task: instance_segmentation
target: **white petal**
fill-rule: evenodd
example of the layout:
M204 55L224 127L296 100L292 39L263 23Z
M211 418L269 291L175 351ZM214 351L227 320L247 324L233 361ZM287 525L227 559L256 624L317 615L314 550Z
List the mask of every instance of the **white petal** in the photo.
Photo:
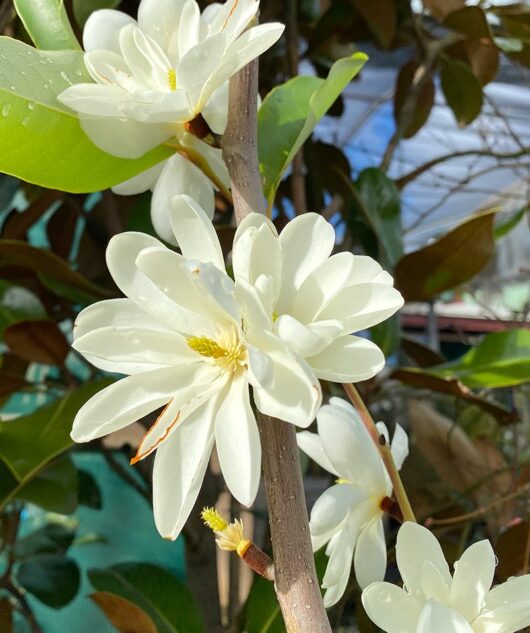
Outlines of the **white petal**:
M366 329L383 321L392 315L403 306L404 301L399 291L392 287L384 284L367 283L350 286L345 288L338 293L318 315L318 319L337 319L343 323L345 333L357 332Z
M448 605L450 604L450 589L440 572L437 568L432 565L429 561L425 561L422 566L420 581L425 600L429 600L432 599L438 602Z
M138 9L138 24L143 31L157 42L162 49L167 50L172 35L178 29L184 0L142 0Z
M168 403L175 388L175 376L182 370L173 368L165 368L149 372L135 375L122 379L99 392L83 405L76 415L71 435L75 442L86 442L120 429Z
M228 0L225 4L220 6L211 25L212 31L216 32L221 30L226 33L227 37L230 41L234 40L248 25L250 21L259 9L259 2L255 0Z
M310 528L312 538L327 535L331 536L335 532L340 529L352 509L356 507L365 498L364 494L360 489L348 484L335 484L324 492L317 500L313 506L310 517Z
M241 320L239 307L234 297L234 283L230 277L223 271L211 263L194 260L184 260L184 265L190 273L201 294L207 294L213 302L215 308L222 308L222 320L226 321L228 314L232 319L232 323L238 331Z
M489 541L483 540L470 546L455 565L455 570L451 587L450 607L459 612L470 622L478 616L482 608L483 603L492 583L496 564L495 555Z
M190 363L196 361L196 355L183 337L176 333L167 333L149 329L141 328L122 329L118 330L114 327L104 327L90 332L76 339L72 346L77 351L83 355L91 364L102 370L116 373L135 374L185 363Z
M229 83L225 82L214 92L203 107L201 113L212 132L223 135L226 127L228 111L228 87Z
M227 168L222 156L222 150L208 145L193 135L185 132L179 134L179 141L184 151L188 153L193 160L194 163L200 167L202 171L212 176L213 182L220 183L226 190L230 190L230 180ZM192 197L196 198L200 203L200 198L194 195Z
M387 633L415 633L418 619L420 615L420 607L414 598L395 585L385 582L375 582L363 590L362 597L362 602L368 616L378 627Z
M320 385L314 376L309 367L303 360L292 355L281 341L268 332L263 332L261 345L257 347L269 356L272 362L273 376L271 383L266 388L254 387L254 398L257 408L263 413L303 427L309 426L313 420L321 403L322 395Z
M349 402L343 398L338 397L334 396L329 399L329 405L340 407L347 413L354 416L356 420L358 417L358 413L353 405Z
M367 339L346 335L335 340L322 352L307 359L309 363L319 378L336 382L358 382L372 377L384 368L385 360L384 355L376 345Z
M216 396L222 388L225 381L216 369L206 363L197 363L188 367L186 371L182 372L179 383L181 386L175 390L171 400L144 436L138 447L136 455L131 462L133 464L145 458L170 438L172 434L178 431L180 425L184 424L185 420L210 399Z
M119 41L119 33L124 26L137 24L135 20L127 14L120 11L105 9L92 12L85 24L83 31L83 46L86 51L92 51L101 49L110 50L120 54Z
M135 195L153 189L163 169L165 162L162 162L130 179L112 187L113 192L119 195Z
M128 97L127 93L121 88L117 86L79 83L71 86L64 91L58 96L58 100L72 109L81 114L94 116L111 117L121 117L123 114L120 106L124 100Z
M297 291L310 273L324 261L328 258L334 246L335 238L335 232L331 224L315 213L307 213L297 217L286 225L279 238L284 257L283 262L283 273L282 292L278 307L279 313L290 312L288 308L292 303Z
M224 259L218 237L212 223L211 218L190 195L178 195L171 198L170 221L174 235L183 255L188 258L210 263L225 273Z
M265 352L265 348L262 349L263 343L267 349L267 341L263 341L264 332L272 330L272 314L266 312L259 293L256 288L240 280L235 282L234 294L241 312L241 318L244 330L251 345Z
M452 581L448 566L439 543L434 535L427 528L411 522L405 522L401 527L397 535L396 554L397 564L404 583L410 592L421 600L423 595L421 585L422 564L426 561L430 562L440 573L446 583L450 585Z
M293 314L302 321L307 322L315 319L316 315L320 313L345 285L354 266L354 254L347 252L343 252L332 256L324 261L310 273L300 287L296 295L293 306Z
M238 501L244 505L249 506L253 503L259 484L261 468L261 445L256 421L250 403L248 382L243 371L239 376L235 377L225 390L224 398L220 403L216 418L215 427L216 445L222 473L228 487L231 492Z
M336 603L342 596L346 587L351 571L352 561L357 535L357 531L355 527L346 522L334 543L323 580L322 587L327 588L324 600L325 607L329 607Z
M309 326L305 325L290 315L286 314L278 317L274 324L274 331L294 352L304 358L311 357L319 353L329 346L333 339L341 332L341 327L337 322L326 325L322 324L315 326L311 325Z
M176 122L184 122L189 120L192 115L189 96L186 91L179 89L166 93L154 89L147 91L133 99L129 99L120 103L120 108L123 114L141 123L152 124L161 124L173 121L176 129Z
M94 144L100 149L115 156L132 159L140 157L173 136L171 128L165 124L142 124L130 119L105 118L82 115L80 119L80 124L83 130Z
M225 49L225 37L223 33L219 33L194 46L186 52L179 62L176 72L178 87L181 87L190 92L196 97L196 102L192 97L192 107L201 106L207 102L213 93L204 91L205 85L208 80L219 64ZM201 96L201 104L197 103ZM195 111L196 115L200 112Z
M380 516L374 518L361 529L357 542L354 559L355 575L358 583L363 590L373 582L383 581L386 571L387 555L386 544L382 520Z
M96 83L106 85L115 85L127 91L131 91L137 88L138 84L132 77L129 69L125 61L121 55L107 50L99 50L85 53L84 58L85 67Z
M325 453L337 472L353 484L357 485L375 495L386 496L386 483L384 467L377 448L357 413L353 414L339 407L330 405L323 405L317 415L318 430Z
M321 467L335 476L339 477L339 473L335 469L331 463L324 450L322 442L318 434L305 431L297 433L297 442L300 449Z
M476 633L512 633L530 626L530 574L518 577L511 578L504 583L493 588L486 597L484 613L472 624Z
M273 379L273 368L271 359L265 354L251 345L247 345L248 363L248 379L251 385L264 388L269 387Z
M122 55L135 78L144 86L154 90L165 92L170 92L168 73L171 66L166 55L157 43L136 26L130 25L122 29L120 33L120 47Z
M210 181L195 165L181 155L177 153L168 160L155 186L151 202L151 218L156 232L162 239L176 246L175 234L171 225L170 210L170 204L174 197L182 194L186 194L193 198L210 219L214 215L214 192Z
M128 329L126 330L141 328L160 331L166 333L171 332L166 327L154 319L151 318L148 314L129 299L113 299L97 302L83 309L77 317L73 329L74 341L81 337L97 329L107 327L113 327L117 330Z
M405 431L398 423L395 427L391 445L391 452L397 469L400 470L409 453L409 446L407 433Z
M473 630L467 621L458 613L441 604L429 600L423 609L418 622L416 633L473 633Z
M172 540L176 539L183 527L196 501L209 460L214 440L213 423L218 401L214 397L204 404L185 420L159 449L156 453L153 475L153 505L156 527L164 538Z
M193 0L185 0L182 10L177 38L175 33L171 39L169 46L174 56L176 52L175 44L178 44L178 57L181 58L186 54L189 49L195 46L199 43L200 20L200 10L198 4ZM177 70L177 75L180 84L180 74Z

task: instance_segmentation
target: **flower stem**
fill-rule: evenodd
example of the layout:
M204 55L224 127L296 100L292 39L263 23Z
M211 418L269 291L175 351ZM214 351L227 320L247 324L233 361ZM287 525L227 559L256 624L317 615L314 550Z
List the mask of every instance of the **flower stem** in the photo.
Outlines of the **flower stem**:
M358 412L365 426L381 454L381 457L392 483L394 494L399 505L404 521L417 522L398 470L394 461L390 446L384 437L379 433L371 414L356 388L353 384L344 383L343 387L349 399Z

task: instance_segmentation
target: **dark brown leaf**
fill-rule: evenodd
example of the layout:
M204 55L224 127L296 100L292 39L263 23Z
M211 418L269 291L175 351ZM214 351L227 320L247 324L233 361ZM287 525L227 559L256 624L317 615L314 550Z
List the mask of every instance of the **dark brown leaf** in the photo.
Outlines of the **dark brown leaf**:
M53 365L62 365L70 349L68 342L54 321L46 320L33 320L29 321L21 321L5 329L5 343L13 353L27 361Z
M3 633L13 633L13 609L11 604L9 600L5 597L0 599L0 631Z
M437 19L442 19L449 14L462 8L465 4L465 0L423 0L424 7Z
M493 234L493 224L495 209L469 219L433 243L419 250L406 255L397 262L395 270L395 284L407 301L428 301L442 292L456 287L472 279L490 260L494 252L495 246Z
M48 222L46 229L47 233L53 252L66 259L69 257L77 223L77 214L70 205L62 205L53 215Z
M103 612L119 633L157 633L156 627L152 620L142 609L132 602L112 593L101 591L90 595L91 598Z
M25 380L19 376L8 373L4 371L0 371L0 402L4 401L5 398L20 390L24 388L27 384Z
M447 360L443 355L432 348L412 338L402 336L401 339L403 349L409 358L422 368L428 368L443 363Z
M25 240L27 232L42 216L48 210L52 204L62 196L62 192L53 190L43 189L36 199L32 202L26 210L20 212L15 210L9 215L2 229L2 237L8 239L16 239Z
M496 575L498 582L504 582L510 577L518 575L522 572L527 572L526 567L527 545L530 538L530 523L526 521L522 521L506 530L499 538L496 544L496 553L499 561L496 570Z
M443 64L440 76L443 93L449 106L453 112L459 126L464 127L473 121L480 113L482 108L483 100L482 86L469 65L459 61L447 60Z
M491 33L484 10L477 6L468 6L452 12L445 17L443 23L446 28L451 29L465 35L468 39L475 40L479 40L483 38L487 39L491 39Z
M390 377L403 383L419 389L428 389L436 392L458 397L477 405L484 411L495 417L499 424L506 425L512 424L518 421L518 417L517 412L508 409L497 403L487 400L476 395L462 383L458 380L453 378L444 378L427 373L417 369L411 369L404 368L394 370Z
M397 17L395 5L393 0L371 0L368 2L365 0L352 0L352 2L367 23L371 30L377 38L380 44L385 48L389 48L396 34Z
M416 88L414 86L419 66L417 62L412 60L402 67L397 78L394 100L394 117L397 125L403 125L403 120L405 123L403 134L404 138L409 138L415 135L427 121L433 106L435 91L433 80L431 75L423 78ZM418 90L418 93L412 98L411 95L413 90Z

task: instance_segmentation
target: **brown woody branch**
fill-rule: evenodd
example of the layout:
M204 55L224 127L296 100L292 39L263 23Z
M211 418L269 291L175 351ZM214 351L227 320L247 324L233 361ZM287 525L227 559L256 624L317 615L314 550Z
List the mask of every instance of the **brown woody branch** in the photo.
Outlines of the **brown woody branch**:
M323 604L316 575L309 531L303 484L294 427L282 421L264 416L258 416L263 453L263 467L269 513L275 570L275 588L288 633L332 633ZM229 113L228 126L222 141L223 154L231 178L236 218L239 223L251 211L265 212L265 207L257 156L257 115L258 63L256 59L230 80Z

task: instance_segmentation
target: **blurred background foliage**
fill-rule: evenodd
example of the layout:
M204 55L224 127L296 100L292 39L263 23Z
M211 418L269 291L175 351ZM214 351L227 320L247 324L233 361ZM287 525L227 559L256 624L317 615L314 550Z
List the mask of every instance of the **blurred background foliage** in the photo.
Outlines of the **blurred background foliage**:
M530 5L526 2L466 2L462 0L268 0L262 3L261 20L280 20L288 25L284 39L261 59L260 159L266 195L279 230L296 214L317 210L337 228L337 249L372 255L391 271L407 303L400 315L373 329L370 334L387 354L386 371L358 387L377 419L402 424L411 435L411 453L402 473L417 515L436 531L450 560L455 560L469 542L486 536L494 542L499 558L497 581L528 570L530 550L530 403L529 167L530 163ZM280 633L284 630L272 587L214 548L212 537L201 526L196 512L176 545L162 541L151 523L149 459L130 469L128 462L149 419L124 432L90 445L73 446L69 433L75 412L93 394L115 378L93 369L69 347L74 319L82 306L119 294L105 268L104 251L110 237L127 229L154 233L149 218L150 194L117 197L107 188L168 155L163 147L134 162L103 155L83 136L74 117L48 106L60 89L85 77L79 41L84 22L94 9L116 7L136 16L137 0L1 0L0 32L44 51L58 50L62 70L47 69L48 94L40 85L14 95L11 85L31 73L33 51L9 40L0 40L0 170L14 175L0 175L0 402L0 631L163 633L237 632ZM354 580L331 615L335 631L376 631L363 612ZM197 506L215 504L228 515L242 513L226 492L214 459ZM227 256L235 228L230 204L219 196L214 221ZM256 541L268 547L265 501L261 493L253 510L242 514ZM322 471L305 461L308 504L330 483ZM369 61L352 81L361 64L350 56L359 51L369 54ZM7 68L15 57L25 63L24 70ZM326 395L337 394L336 386L324 385ZM40 51L39 62L55 55Z

